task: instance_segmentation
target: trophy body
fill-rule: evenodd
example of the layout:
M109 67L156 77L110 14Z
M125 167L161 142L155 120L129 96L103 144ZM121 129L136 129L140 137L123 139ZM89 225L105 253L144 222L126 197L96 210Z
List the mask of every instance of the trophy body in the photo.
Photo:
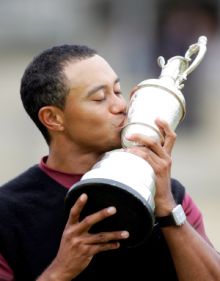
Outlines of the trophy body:
M175 56L168 60L166 65L163 57L158 57L158 63L162 70L158 79L151 79L145 80L138 84L132 93L130 99L130 103L128 109L127 123L122 132L122 146L127 147L138 145L127 140L128 136L134 133L140 133L159 141L163 141L163 137L155 123L157 117L167 122L174 131L185 115L186 109L185 99L181 91L184 85L181 83L187 79L187 75L195 69L201 61L206 51L206 44L207 40L205 36L201 36L196 44L190 46L184 57L180 56ZM191 56L196 53L199 53L191 65Z
M122 144L122 148L105 153L100 161L93 166L91 170L86 173L78 183L74 184L68 192L66 198L66 209L68 214L71 207L77 199L82 193L88 193L88 201L81 215L82 218L89 214L110 206L115 206L117 210L116 214L95 225L90 232L122 230L128 230L130 234L129 238L120 242L123 247L134 247L144 242L150 235L154 225L154 215L155 175L153 170L149 163L143 159L122 149L133 146L138 146L139 144L128 140L127 137L135 133L139 133L151 137L157 141L163 142L163 136L159 129L155 123L156 118L164 119L168 123L174 131L184 117L186 109L185 100L181 90L183 87L182 81L186 80L187 75L196 68L203 58L206 51L206 37L201 36L196 44L191 45L184 56L176 56L168 60L166 65L163 57L158 57L158 62L162 70L158 79L151 79L145 80L137 85L131 95L127 115L127 119L121 135ZM191 64L191 56L197 54L193 62Z
M132 93L128 109L127 123L123 129L122 134L122 143L123 147L128 147L138 145L128 140L127 141L127 137L135 133L139 133L145 135L154 139L161 142L163 141L163 136L160 131L156 126L155 121L158 117L163 120L164 120L170 125L173 130L175 130L177 126L184 117L186 109L185 99L182 93L179 89L175 87L174 81L171 77L167 76L162 76L158 79L150 79L142 81L141 83L137 85L136 90ZM178 69L182 63L185 67L188 63L180 57L176 59L179 64Z

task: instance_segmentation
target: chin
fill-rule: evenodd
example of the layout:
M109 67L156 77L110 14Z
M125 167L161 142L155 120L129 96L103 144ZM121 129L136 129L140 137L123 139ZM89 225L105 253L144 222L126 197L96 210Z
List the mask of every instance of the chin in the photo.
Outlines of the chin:
M116 149L118 149L122 148L121 139L121 137L117 135L118 136L112 137L108 139L103 140L102 144L100 144L100 150L101 148L102 146L102 151L106 152L109 151Z
M110 150L117 149L118 149L122 148L121 139L119 142L114 144Z
M112 143L103 147L103 152L107 152L112 150L119 149L122 147L121 142L116 142L118 143Z

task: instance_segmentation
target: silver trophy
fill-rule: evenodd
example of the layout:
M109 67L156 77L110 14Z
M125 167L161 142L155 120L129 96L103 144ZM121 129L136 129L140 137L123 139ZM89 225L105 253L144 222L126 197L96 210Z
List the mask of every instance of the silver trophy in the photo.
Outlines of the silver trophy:
M104 154L101 160L94 165L91 170L84 174L81 180L72 186L68 192L66 198L65 203L67 214L78 197L83 193L88 193L88 201L81 215L82 218L88 215L106 207L113 206L117 207L117 213L97 224L91 229L91 232L122 230L128 230L130 234L129 238L121 242L122 246L127 247L136 247L147 239L151 233L155 222L154 212L155 206L154 202L155 188L155 175L153 170L149 163L140 157L126 151L122 148L111 151ZM190 45L184 57L176 56L169 59L166 64L163 57L158 57L158 63L162 70L159 78L144 80L135 87L131 94L127 115L127 120L121 135L123 148L139 145L127 139L128 136L135 133L139 133L163 142L163 136L155 123L155 119L158 117L168 122L174 131L185 115L186 109L185 100L181 91L184 85L183 83L187 77L200 63L206 52L207 37L200 36L197 43Z

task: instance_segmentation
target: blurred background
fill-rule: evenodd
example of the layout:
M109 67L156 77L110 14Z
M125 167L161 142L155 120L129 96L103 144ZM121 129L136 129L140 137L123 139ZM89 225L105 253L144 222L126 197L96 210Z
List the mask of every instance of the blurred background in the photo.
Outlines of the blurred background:
M199 35L205 35L208 39L207 52L203 60L196 70L188 76L183 92L186 100L187 108L186 116L177 129L177 139L173 154L173 165L172 176L178 179L186 186L188 191L202 210L208 235L216 248L220 251L220 172L219 168L220 150L219 146L220 130L220 95L219 91L220 71L220 43L219 22L220 0L134 0L17 0L0 0L0 126L1 130L0 147L1 166L0 173L0 184L4 183L30 166L38 162L42 156L48 153L47 147L41 135L24 111L19 96L20 79L26 66L36 54L49 47L65 43L76 44L86 44L95 49L108 60L121 79L121 85L124 94L127 98L131 88L143 80L158 77L161 69L157 66L157 57L161 55L167 60L171 57L177 55L183 56L190 45L197 42Z

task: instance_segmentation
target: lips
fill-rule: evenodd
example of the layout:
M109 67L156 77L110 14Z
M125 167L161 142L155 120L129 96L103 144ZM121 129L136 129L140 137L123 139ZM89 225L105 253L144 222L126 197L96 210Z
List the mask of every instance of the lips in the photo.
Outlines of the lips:
M120 128L124 127L126 121L126 117L125 116L119 124L118 127Z

